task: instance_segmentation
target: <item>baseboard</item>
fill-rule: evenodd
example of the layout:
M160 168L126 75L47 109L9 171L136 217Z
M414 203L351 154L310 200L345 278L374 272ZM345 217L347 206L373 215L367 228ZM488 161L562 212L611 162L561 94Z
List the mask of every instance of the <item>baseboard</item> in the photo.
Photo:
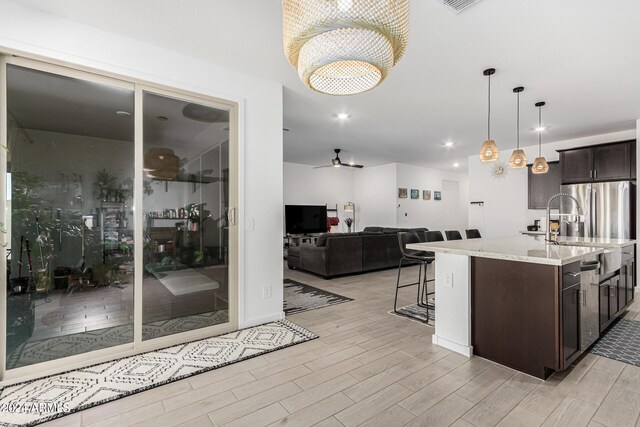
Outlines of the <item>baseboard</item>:
M242 329L259 325L280 320L285 318L284 312L275 313L270 315L256 318L247 319L242 322L239 322L239 328Z
M473 346L467 346L461 345L452 341L445 339L434 334L432 337L432 343L468 357L473 356Z

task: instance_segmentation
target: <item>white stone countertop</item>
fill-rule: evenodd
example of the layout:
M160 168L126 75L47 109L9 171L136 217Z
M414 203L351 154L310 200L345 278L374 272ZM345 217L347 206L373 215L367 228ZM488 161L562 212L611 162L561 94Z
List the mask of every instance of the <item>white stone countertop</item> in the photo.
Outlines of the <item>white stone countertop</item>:
M542 239L529 236L516 236L504 238L487 238L456 240L443 242L427 242L406 245L408 249L479 257L560 266L577 261L587 256L601 254L604 250L604 246L595 247L585 246L573 246L557 245L546 242Z
M560 245L567 246L585 246L590 247L613 248L622 248L636 243L636 240L625 239L603 238L595 237L591 238L563 236L558 236L556 239Z

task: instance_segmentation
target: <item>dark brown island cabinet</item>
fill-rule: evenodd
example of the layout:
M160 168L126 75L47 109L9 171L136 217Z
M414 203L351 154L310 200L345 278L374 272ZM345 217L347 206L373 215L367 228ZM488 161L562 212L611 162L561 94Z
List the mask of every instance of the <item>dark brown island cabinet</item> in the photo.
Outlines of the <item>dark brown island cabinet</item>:
M477 257L471 257L471 338L474 354L542 379L548 378L553 372L567 369L587 348L611 322L624 313L634 299L635 270L634 261L634 244L622 248L622 262L620 268L599 281L597 273L586 281L583 274L584 260L559 266ZM591 292L594 298L589 302ZM597 259L592 262L599 266Z
M615 181L636 179L636 140L631 140L558 151L560 155L561 178L562 184Z

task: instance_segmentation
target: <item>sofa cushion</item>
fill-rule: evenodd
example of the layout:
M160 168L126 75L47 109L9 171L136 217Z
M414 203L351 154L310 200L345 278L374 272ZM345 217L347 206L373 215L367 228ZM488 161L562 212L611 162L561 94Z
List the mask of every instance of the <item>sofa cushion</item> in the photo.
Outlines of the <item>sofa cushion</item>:
M366 232L381 232L383 231L383 227L373 226L367 226L369 227L365 227L363 231Z
M381 231L370 231L367 230L357 233L362 236L379 235L383 235L385 234Z
M316 246L326 246L326 243L327 239L342 237L347 237L357 235L356 233L322 233L317 237L316 242Z

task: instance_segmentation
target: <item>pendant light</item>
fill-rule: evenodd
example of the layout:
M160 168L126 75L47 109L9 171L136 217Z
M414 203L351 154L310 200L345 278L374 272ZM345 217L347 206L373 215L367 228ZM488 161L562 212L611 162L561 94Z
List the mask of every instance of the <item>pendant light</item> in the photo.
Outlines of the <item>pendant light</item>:
M490 133L491 105L491 76L495 74L496 70L492 68L484 70L483 75L488 76L488 118L487 125L488 135L482 146L480 153L480 160L483 162L489 162L498 160L499 156L499 152L497 147L495 141L491 139Z
M372 89L382 83L392 68L400 59L407 47L409 19L409 0L282 0L283 20L283 38L285 54L291 65L297 69L299 77L306 86L321 93L333 95L352 95Z
M541 137L542 133L541 114L541 108L547 103L543 102L539 102L535 104L539 111L539 124L538 128L539 136L539 155L535 160L532 166L532 173L537 174L544 174L548 172L549 168L548 164L545 158L541 154Z
M520 149L519 145L520 127L520 93L524 91L524 87L517 87L513 89L513 92L517 94L517 148L513 152L509 161L509 167L517 169L524 168L527 166L527 161L526 156L524 150Z

